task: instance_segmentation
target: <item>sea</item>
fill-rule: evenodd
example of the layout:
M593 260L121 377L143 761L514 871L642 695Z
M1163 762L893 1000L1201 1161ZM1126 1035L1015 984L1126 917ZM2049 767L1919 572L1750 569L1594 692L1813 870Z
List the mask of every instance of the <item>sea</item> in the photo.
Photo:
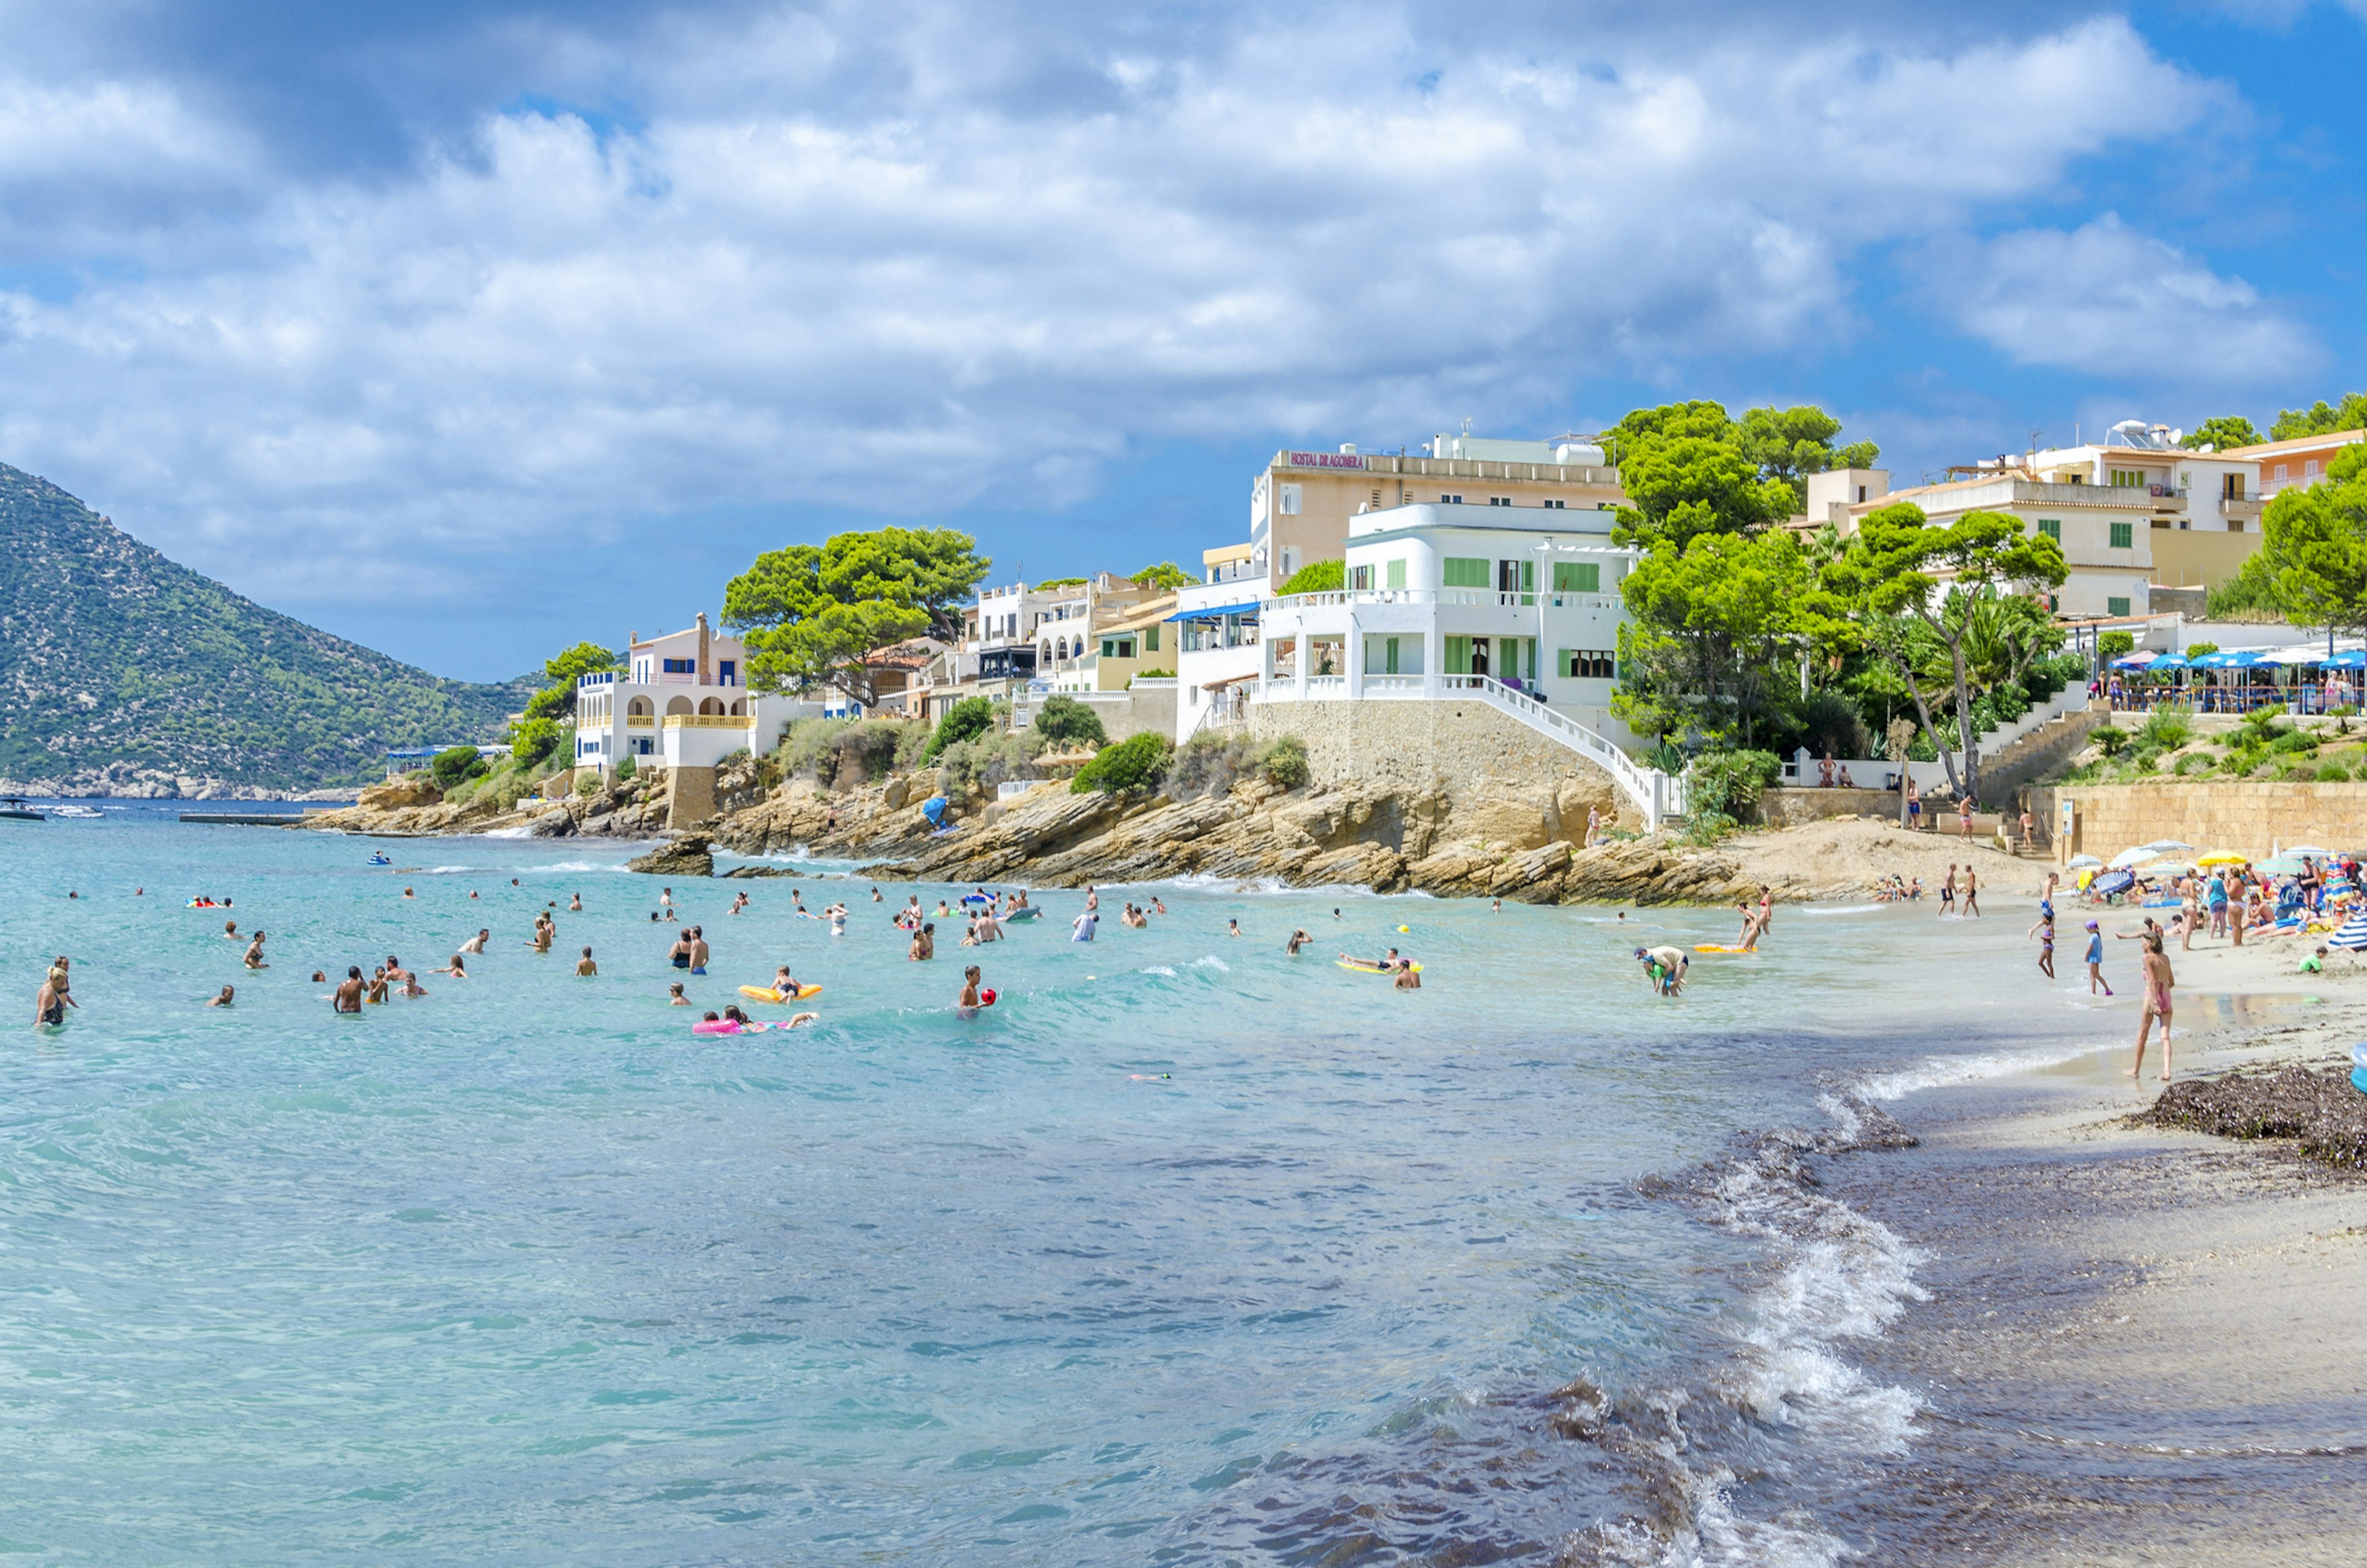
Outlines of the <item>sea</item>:
M1922 1089L2092 1057L2124 1041L2126 1021L2036 973L2026 896L1963 921L1923 904L1782 907L1758 955L1698 954L1681 997L1656 996L1633 949L1734 941L1730 911L1526 906L1192 881L1103 888L1097 940L1070 940L1082 891L1040 890L1044 918L965 949L956 889L783 856L778 877L666 882L623 869L635 844L480 838L384 840L177 821L180 804L106 802L97 819L0 822L0 959L18 1010L0 1066L0 1551L27 1562L113 1563L1832 1564L1861 1552L1833 1505L1919 1440L1920 1398L1863 1371L1858 1351L1912 1325L1920 1255L1820 1189L1821 1161L1882 1158ZM821 988L807 1028L716 1039L689 1027L784 964ZM396 955L430 994L336 1017L323 979ZM32 1027L32 995L62 953L79 1007L61 1029ZM1336 964L1395 946L1424 965L1418 992ZM936 923L937 957L915 963L889 914L916 894ZM668 966L680 923L700 924L715 955L703 977ZM952 1010L969 962L998 998L974 1022ZM429 973L481 928L492 935L465 981ZM527 942L539 912L558 922L550 954ZM1161 901L1142 931L1118 911Z

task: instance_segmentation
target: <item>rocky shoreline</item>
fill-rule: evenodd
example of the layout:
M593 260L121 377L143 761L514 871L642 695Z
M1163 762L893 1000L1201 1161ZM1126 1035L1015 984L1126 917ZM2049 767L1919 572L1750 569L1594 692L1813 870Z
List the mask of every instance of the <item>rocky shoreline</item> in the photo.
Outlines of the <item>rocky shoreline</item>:
M2032 869L1982 845L1852 818L1693 846L1671 835L1616 835L1591 848L1553 834L1553 818L1523 819L1493 799L1478 808L1450 793L1351 784L1285 790L1256 778L1207 795L1077 794L1048 781L1002 802L971 797L948 813L949 831L934 830L917 807L939 784L930 770L835 793L801 779L769 786L753 761L718 773L715 814L669 831L670 803L662 781L638 779L505 811L497 801L443 802L424 778L374 786L353 809L311 815L302 828L397 837L490 832L540 838L667 839L632 867L674 876L714 874L717 850L749 860L722 875L771 875L762 857L790 854L858 863L865 876L886 880L1064 886L1188 877L1556 903L1728 904L1769 887L1784 900L1861 898L1892 872L1936 886L1942 860L1976 863L1991 885L2033 883Z

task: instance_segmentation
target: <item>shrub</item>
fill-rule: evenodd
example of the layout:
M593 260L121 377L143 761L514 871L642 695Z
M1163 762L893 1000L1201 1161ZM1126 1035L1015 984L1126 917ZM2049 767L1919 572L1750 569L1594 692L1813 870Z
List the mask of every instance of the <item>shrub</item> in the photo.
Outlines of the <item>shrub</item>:
M1174 748L1163 736L1148 730L1104 749L1079 772L1070 787L1077 793L1097 790L1107 793L1154 788L1166 774Z
M552 754L562 742L563 733L558 722L546 717L528 718L513 728L511 738L513 761L515 765L529 767L541 762Z
M436 754L428 766L434 781L440 789L447 793L468 779L478 776L487 771L487 765L475 746L457 744Z
M1839 757L1865 757L1874 755L1874 744L1856 708L1838 693L1826 690L1815 692L1802 704L1796 715L1801 735L1798 743L1818 756L1830 754Z
M590 796L596 794L602 785L597 771L586 769L578 773L573 783L572 793L579 796Z
M2214 759L2205 753L2196 752L2180 756L2173 770L2180 777L2211 773L2215 765Z
M786 776L810 776L821 783L827 780L826 769L834 761L832 753L837 736L853 728L855 721L844 718L813 718L797 720L788 725L775 752Z
M2319 744L2318 737L2311 733L2294 730L2289 730L2276 736L2269 747L2273 751L2286 753L2315 751Z
M2033 705L2028 693L2021 684L2002 682L1988 694L1988 700L1999 722L2009 723L2020 718L2029 712Z
M2184 651L2186 657L2190 660L2218 651L2220 646L2214 642L2203 641L2189 645Z
M1030 722L1030 728L1048 743L1070 747L1084 744L1098 748L1107 743L1106 731L1098 715L1087 705L1066 694L1048 696Z
M922 761L935 761L947 747L974 739L992 728L994 720L993 706L988 697L974 695L957 702L943 716L926 744Z
M2097 726L2090 734L2090 742L2099 748L2106 758L2115 757L2132 740L2131 732L2108 723Z
M1272 742L1262 754L1261 766L1267 780L1278 788L1287 791L1304 788L1312 779L1307 750L1303 741L1295 736L1284 736Z
M2135 637L2124 630L2102 633L2098 643L2099 653L2106 661L2133 652L2135 646Z
M1300 568L1285 581L1280 591L1284 594L1341 591L1344 585L1344 561L1337 559L1311 562Z
M2186 744L2191 734L2191 728L2185 716L2163 710L2151 715L2138 732L2140 742L2165 750L2175 750Z
M637 760L633 754L628 753L620 759L615 771L616 779L620 783L634 778L638 773Z
M1738 819L1755 807L1762 791L1781 777L1782 761L1774 753L1757 750L1707 750L1693 759L1690 805L1693 812L1715 814Z
M2327 762L2319 765L2316 773L2316 782L2326 783L2334 782L2348 782L2351 776L2350 772L2339 762Z
M1171 669L1150 669L1140 671L1129 677L1128 683L1129 690L1136 681L1150 679L1172 679L1175 677L1176 671Z
M1237 781L1258 767L1259 753L1255 743L1247 735L1204 732L1194 735L1183 747L1174 750L1168 774L1170 790L1179 799L1192 799L1226 794Z
M1031 761L1038 748L1027 734L992 731L972 739L949 746L938 757L942 790L948 795L966 794L978 788L991 788L1006 781L1034 779L1043 776Z

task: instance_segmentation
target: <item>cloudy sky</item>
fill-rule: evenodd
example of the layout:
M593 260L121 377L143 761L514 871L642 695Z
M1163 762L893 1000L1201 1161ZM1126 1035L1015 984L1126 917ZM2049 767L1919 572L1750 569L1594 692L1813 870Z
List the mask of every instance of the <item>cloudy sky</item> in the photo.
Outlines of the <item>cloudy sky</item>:
M685 624L757 549L888 520L974 530L1005 578L1184 560L1244 533L1251 474L1280 445L1412 446L1439 430L1549 436L1679 396L1825 403L1909 481L1927 469L2137 415L2181 425L2367 387L2359 289L2367 259L2361 95L2367 5L1864 6L1523 4L1215 6L732 1L681 6L0 0L0 460L52 478L156 547L268 604L454 676L515 673L560 643Z

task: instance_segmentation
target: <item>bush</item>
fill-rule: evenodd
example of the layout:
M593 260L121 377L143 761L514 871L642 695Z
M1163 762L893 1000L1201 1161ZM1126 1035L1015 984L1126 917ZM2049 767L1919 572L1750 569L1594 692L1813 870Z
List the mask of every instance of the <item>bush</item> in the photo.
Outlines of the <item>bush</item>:
M577 773L572 787L572 793L579 796L590 796L595 795L601 787L600 776L596 771L588 769Z
M1104 749L1078 773L1070 787L1076 794L1097 790L1106 794L1154 788L1167 773L1174 747L1162 736L1148 730Z
M1855 707L1838 693L1822 689L1812 694L1798 709L1799 743L1813 754L1840 757L1867 757L1875 755L1875 746Z
M2173 770L2180 777L2211 773L2215 765L2214 759L2205 753L2196 752L2180 756Z
M2278 734L2271 743L2270 749L2273 751L2283 753L2308 752L2317 750L2320 741L2315 734L2294 730Z
M2319 764L2316 774L2316 782L2326 783L2336 782L2349 782L2351 776L2350 772L2338 761Z
M1098 715L1087 705L1066 694L1048 697L1030 723L1029 728L1049 743L1068 747L1084 744L1098 748L1107 743L1107 734Z
M1279 592L1284 594L1341 591L1344 585L1344 561L1336 559L1312 562L1301 567L1285 581Z
M1304 788L1312 779L1307 749L1303 741L1295 736L1284 736L1272 742L1262 754L1261 766L1267 780L1278 788L1287 791Z
M487 771L487 765L475 746L457 745L439 751L428 765L434 781L440 790L448 793L468 779L481 775Z
M1774 753L1758 750L1708 750L1694 758L1692 773L1691 810L1739 819L1755 807L1762 791L1781 777L1782 761Z
M1040 748L1028 734L991 731L973 739L948 746L938 759L942 791L949 795L992 787L1007 781L1035 779L1043 776L1031 761Z
M2090 739L2108 758L2116 757L2130 742L2132 733L2109 723L2098 726L2090 731Z
M2185 657L2191 660L2218 651L2220 646L2214 642L2203 641L2189 645L2184 651Z
M2130 633L2123 631L2101 633L2098 646L2101 656L2107 660L2124 656L2133 651L2135 647L2135 637Z
M513 763L522 767L530 767L540 763L560 748L563 739L562 728L551 718L528 718L512 728L511 740Z
M635 755L627 752L619 761L615 771L616 779L621 783L634 778L639 772Z
M1259 750L1247 734L1200 732L1173 752L1168 774L1170 791L1177 799L1192 799L1221 795L1259 766Z
M947 747L975 739L994 726L993 704L984 696L974 695L959 700L944 715L927 743L922 758L923 761L934 761Z
M2191 735L2191 727L2185 716L2164 710L2151 715L2138 732L2139 742L2164 750L2175 750L2186 744Z
M2010 723L2020 718L2029 712L2033 705L2026 690L2020 684L2001 683L1988 694L1988 700L1999 723Z

